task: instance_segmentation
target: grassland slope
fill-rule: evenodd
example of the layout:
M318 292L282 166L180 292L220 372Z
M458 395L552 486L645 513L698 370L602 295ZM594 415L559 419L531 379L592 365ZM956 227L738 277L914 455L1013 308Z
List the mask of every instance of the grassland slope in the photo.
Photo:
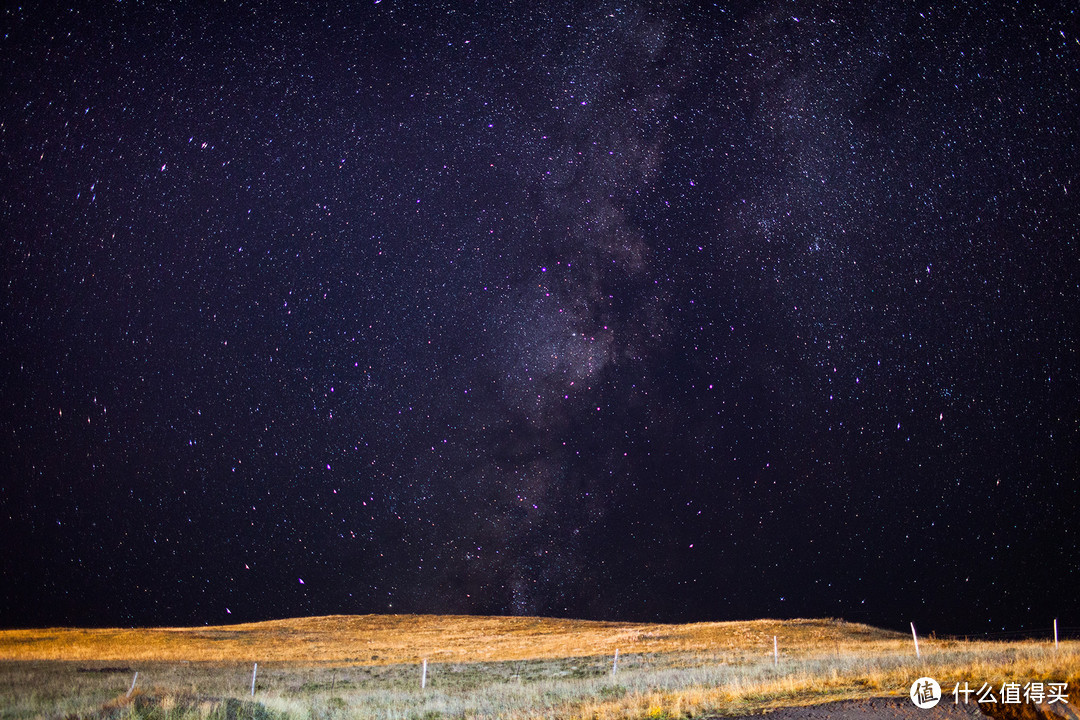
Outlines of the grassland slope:
M801 652L893 642L904 636L865 625L825 619L765 620L679 624L600 622L549 618L412 615L333 615L220 626L120 629L49 628L0 631L0 660L48 660L126 662L148 661L324 663L370 665L412 662L424 657L437 662L504 661L586 656L611 653L618 648L622 653L725 652L771 649L774 634L783 648L799 648Z

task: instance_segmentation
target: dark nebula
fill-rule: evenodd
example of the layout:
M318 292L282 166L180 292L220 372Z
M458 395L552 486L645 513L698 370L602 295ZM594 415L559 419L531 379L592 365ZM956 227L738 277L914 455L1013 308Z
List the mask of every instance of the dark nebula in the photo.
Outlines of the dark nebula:
M673 621L822 616L943 632L1035 631L1079 622L1080 550L1080 14L1065 3L736 3L705 6L631 2L415 3L380 0L329 8L286 4L6 6L0 16L0 578L0 621L4 626L202 624L333 613L482 613Z

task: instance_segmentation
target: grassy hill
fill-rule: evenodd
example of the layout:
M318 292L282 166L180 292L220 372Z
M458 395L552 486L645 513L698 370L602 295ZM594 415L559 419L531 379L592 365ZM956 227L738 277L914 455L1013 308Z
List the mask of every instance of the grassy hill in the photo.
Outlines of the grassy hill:
M981 642L920 638L921 657L916 658L910 635L830 619L765 620L668 625L512 617L373 615L300 618L239 625L190 628L103 629L60 628L0 631L0 720L43 717L94 720L222 720L250 717L262 720L381 718L408 720L567 718L615 719L712 717L750 713L773 707L907 693L913 680L926 675L937 679L946 693L959 681L977 688L984 682L1069 681L1074 694L1080 690L1080 642L1069 641L1056 648L1047 641ZM253 664L259 663L254 695L251 691ZM137 688L127 694L138 671Z
M410 615L336 616L278 620L225 626L130 629L82 629L0 630L0 660L263 662L361 664L385 664L417 662L424 658L434 662L504 661L613 654L617 648L622 654L687 652L772 655L774 634L786 654L868 647L872 643L906 642L904 635L863 625L831 620L765 620L684 624L680 625L603 622L530 617L493 617Z

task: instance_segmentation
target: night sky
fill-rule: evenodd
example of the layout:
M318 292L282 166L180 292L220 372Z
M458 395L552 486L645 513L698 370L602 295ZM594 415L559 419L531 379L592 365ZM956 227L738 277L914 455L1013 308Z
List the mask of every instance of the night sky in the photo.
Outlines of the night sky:
M623 2L411 3L370 0L329 9L278 3L77 3L77 9L4 4L0 31L0 626L213 624L327 613L474 613L659 621L822 616L943 632L985 632L1080 624L1080 16L1070 3L720 3L710 6Z

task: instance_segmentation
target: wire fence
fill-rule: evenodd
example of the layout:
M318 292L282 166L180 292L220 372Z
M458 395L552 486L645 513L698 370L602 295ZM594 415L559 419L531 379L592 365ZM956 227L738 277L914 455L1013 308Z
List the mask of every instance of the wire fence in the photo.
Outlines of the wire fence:
M957 640L1045 640L1053 643L1054 637L1054 626L1049 626L1026 629L993 631L947 635L941 636L948 639ZM1080 626L1067 626L1057 625L1057 636L1059 640L1080 639Z

